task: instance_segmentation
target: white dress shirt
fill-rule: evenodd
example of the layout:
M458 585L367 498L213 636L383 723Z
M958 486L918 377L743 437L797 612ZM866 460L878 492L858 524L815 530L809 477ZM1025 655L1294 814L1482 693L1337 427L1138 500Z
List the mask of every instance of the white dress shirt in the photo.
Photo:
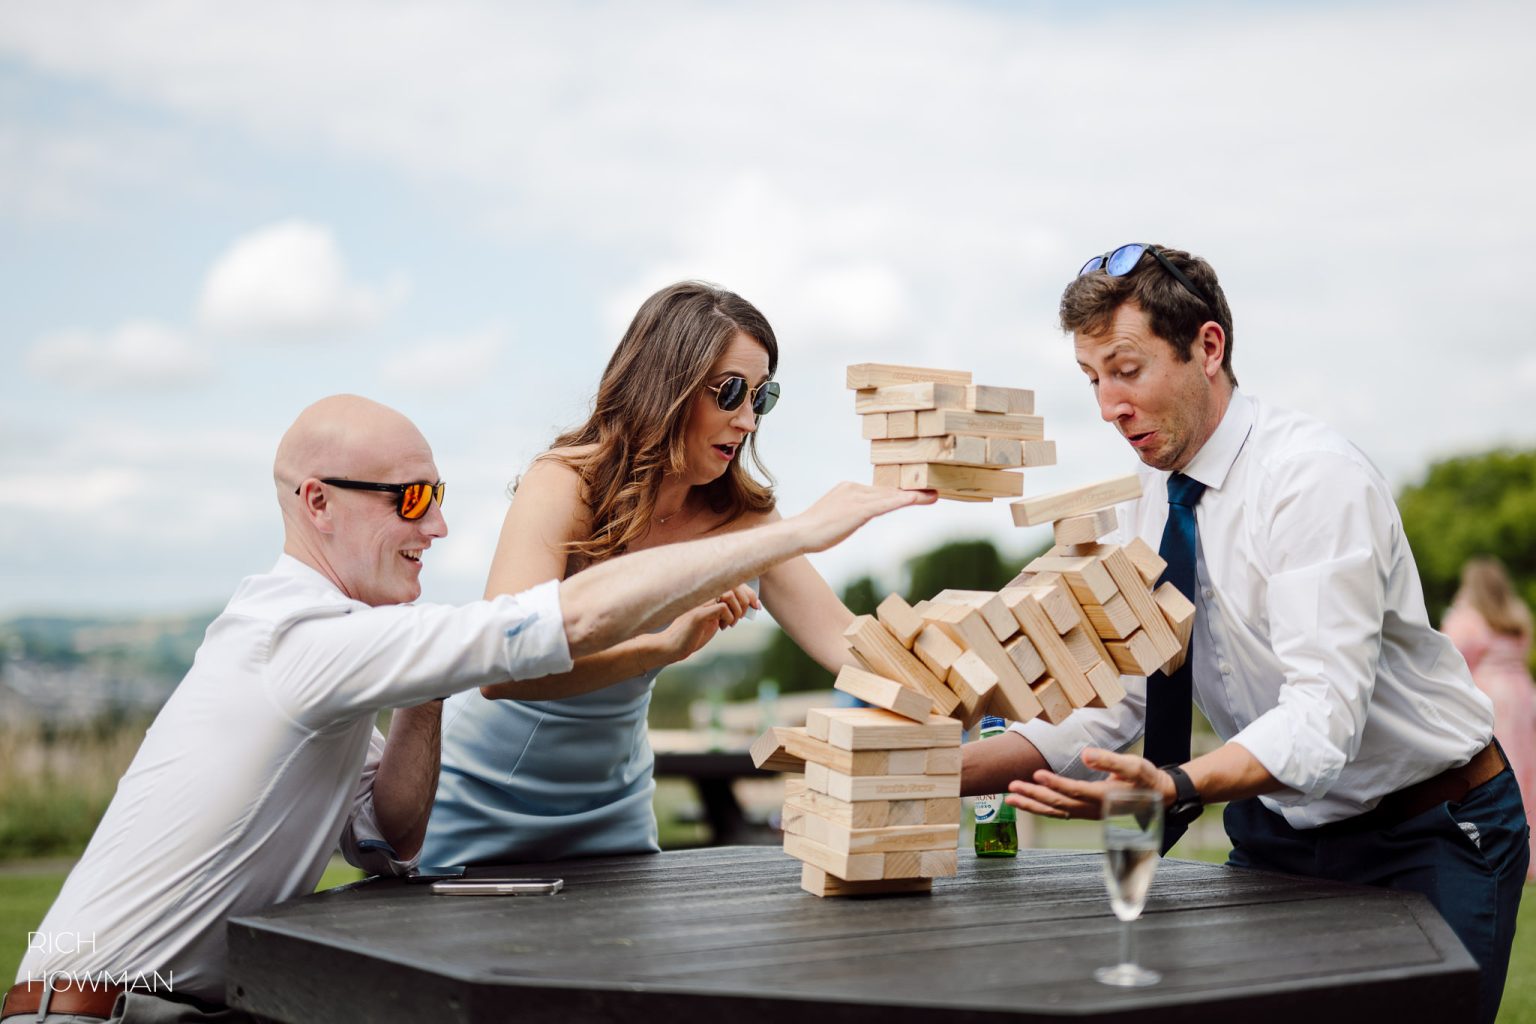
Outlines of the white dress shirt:
M313 890L338 844L350 862L374 873L403 873L410 865L358 844L380 838L371 791L384 743L373 722L381 709L416 704L458 689L567 671L572 667L554 580L518 595L457 607L421 604L372 607L346 597L314 569L285 554L270 573L247 578L209 629L189 671L158 715L85 852L38 930L41 949L28 949L16 980L33 981L62 972L75 979L123 976L220 1004L225 1000L226 920Z
M1259 798L1298 830L1352 817L1374 807L1384 795L1469 761L1492 737L1492 704L1473 684L1464 660L1447 638L1430 627L1415 562L1388 484L1363 453L1330 428L1311 418L1235 392L1221 424L1183 472L1208 487L1197 507L1197 610L1191 651L1194 699L1221 738L1244 746L1286 789ZM1078 710L1058 728L1039 720L1012 727L1034 743L1055 771L1081 777L1086 773L1078 757L1085 745L1123 749L1143 734L1147 679L1126 676L1127 699L1115 708ZM1139 536L1157 549L1167 520L1167 473L1143 467L1143 497L1121 508L1122 539Z

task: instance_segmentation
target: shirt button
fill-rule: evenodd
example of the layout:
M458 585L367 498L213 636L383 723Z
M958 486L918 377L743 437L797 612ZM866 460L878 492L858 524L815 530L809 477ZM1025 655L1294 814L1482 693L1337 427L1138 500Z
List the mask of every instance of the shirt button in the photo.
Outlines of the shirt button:
M1207 587L1203 589L1202 593L1204 598L1208 600L1212 599L1214 595L1212 588Z
M1232 668L1230 664L1226 662L1222 662L1220 667L1221 674L1225 676L1232 676Z

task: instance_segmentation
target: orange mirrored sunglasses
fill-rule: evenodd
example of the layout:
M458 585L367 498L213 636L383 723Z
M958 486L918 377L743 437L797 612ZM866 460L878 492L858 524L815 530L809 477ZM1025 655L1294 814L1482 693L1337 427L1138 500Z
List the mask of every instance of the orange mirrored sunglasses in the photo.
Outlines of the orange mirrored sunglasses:
M444 500L445 482L416 482L400 484L392 484L352 480L340 478L321 478L321 483L345 489L378 491L395 494L399 500L396 509L397 514L407 520L416 520L425 515L432 501L436 501L441 508Z

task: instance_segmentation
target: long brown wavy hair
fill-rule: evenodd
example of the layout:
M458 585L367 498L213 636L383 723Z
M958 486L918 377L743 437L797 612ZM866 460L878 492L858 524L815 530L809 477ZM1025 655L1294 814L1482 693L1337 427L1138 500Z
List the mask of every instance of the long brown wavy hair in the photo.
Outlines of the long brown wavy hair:
M770 376L777 370L777 340L767 319L750 303L735 294L708 283L687 280L657 291L642 304L606 367L586 423L557 437L549 451L582 446L591 449L581 454L545 454L577 469L591 514L592 530L588 539L566 543L566 551L593 563L622 553L650 527L664 473L682 473L686 467L685 433L691 407L714 365L739 331L761 343L768 353ZM757 455L755 434L749 434L724 475L701 488L709 509L726 515L721 527L749 512L760 513L773 509L772 478ZM767 484L755 480L743 462L747 454Z
M1467 605L1479 613L1495 632L1516 637L1529 636L1532 631L1532 615L1529 608L1517 593L1502 562L1491 556L1469 558L1462 571L1460 587L1454 599L1454 603Z

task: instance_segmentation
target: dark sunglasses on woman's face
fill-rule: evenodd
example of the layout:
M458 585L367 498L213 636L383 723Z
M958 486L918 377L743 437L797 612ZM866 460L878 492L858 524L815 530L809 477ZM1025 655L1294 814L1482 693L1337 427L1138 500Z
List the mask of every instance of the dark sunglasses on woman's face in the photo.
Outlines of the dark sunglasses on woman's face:
M395 510L400 517L407 520L417 520L425 515L433 499L442 507L445 493L445 483L416 482L403 484L392 484L352 480L341 478L321 478L322 483L344 489L379 491L396 495L398 500ZM295 494L301 493L296 489Z
M773 409L780 396L780 384L775 381L767 381L755 388L749 388L747 380L740 376L731 376L717 386L705 385L706 389L715 393L718 406L722 411L733 411L740 407L744 400L750 399L751 408L754 415L761 417Z

